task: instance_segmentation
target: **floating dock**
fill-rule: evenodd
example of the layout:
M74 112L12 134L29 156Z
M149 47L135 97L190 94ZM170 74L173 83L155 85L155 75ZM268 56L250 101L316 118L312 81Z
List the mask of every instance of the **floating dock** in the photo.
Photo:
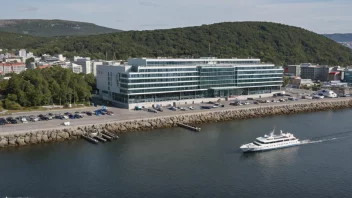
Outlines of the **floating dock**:
M104 134L102 134L102 137L107 140L110 141L113 139L112 137Z
M107 140L99 136L98 136L93 137L97 140L101 141L101 142L105 143Z
M100 132L103 134L111 137L114 139L120 138L118 136L112 133L106 131L102 131L104 132Z
M92 143L97 144L98 144L98 140L97 140L86 135L82 135L82 138Z
M198 132L202 129L200 128L188 125L181 123L177 123L178 126L188 129L194 131Z

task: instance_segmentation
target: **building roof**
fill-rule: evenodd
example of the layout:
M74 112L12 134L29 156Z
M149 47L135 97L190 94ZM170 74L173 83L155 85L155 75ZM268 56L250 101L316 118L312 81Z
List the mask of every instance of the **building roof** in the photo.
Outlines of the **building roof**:
M25 64L23 63L0 63L0 66L25 66Z
M329 72L329 74L332 74L337 75L341 73L337 71L336 71L331 71L333 72Z
M49 65L41 65L43 66L39 66L36 68L43 69L49 67Z

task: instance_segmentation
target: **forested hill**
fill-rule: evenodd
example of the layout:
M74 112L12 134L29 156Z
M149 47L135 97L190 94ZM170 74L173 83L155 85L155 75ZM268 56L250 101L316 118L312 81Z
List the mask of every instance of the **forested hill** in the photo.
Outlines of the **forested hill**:
M89 23L61 20L54 20L32 19L10 19L8 20L0 20L0 31L31 35L34 36L42 36L46 37L59 36L67 36L74 35L78 36L85 35L92 35L110 33L116 32L120 32L122 30L118 30L110 28L99 26L95 24Z
M90 36L63 38L53 38L49 41L44 42L40 39L41 44L35 45L35 51L39 54L65 52L66 55L71 56L75 55L90 56L93 58L104 58L106 51L111 59L114 52L119 59L125 59L129 57L196 57L213 56L221 58L228 58L235 57L242 58L253 57L260 58L265 62L271 62L277 64L298 64L302 62L310 62L322 64L337 65L348 65L352 64L352 60L351 49L345 47L321 35L299 28L275 23L261 22L228 22L194 27L178 28L162 30L144 31L130 31L108 34ZM23 47L34 48L28 45Z
M352 33L340 34L342 33L337 33L333 34L325 34L323 35L337 42L352 42Z

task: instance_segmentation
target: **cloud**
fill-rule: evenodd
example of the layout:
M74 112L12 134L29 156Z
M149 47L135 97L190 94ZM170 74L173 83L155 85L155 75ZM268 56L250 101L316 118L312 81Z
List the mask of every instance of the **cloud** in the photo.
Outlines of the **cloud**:
M37 7L32 6L28 6L26 7L20 8L19 11L26 12L34 12L40 9Z

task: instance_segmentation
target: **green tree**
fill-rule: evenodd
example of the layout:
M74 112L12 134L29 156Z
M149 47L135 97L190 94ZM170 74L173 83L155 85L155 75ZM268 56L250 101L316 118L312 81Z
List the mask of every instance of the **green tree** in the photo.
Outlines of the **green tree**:
M35 62L35 60L32 56L31 58L26 59L25 63L26 65L30 63Z

